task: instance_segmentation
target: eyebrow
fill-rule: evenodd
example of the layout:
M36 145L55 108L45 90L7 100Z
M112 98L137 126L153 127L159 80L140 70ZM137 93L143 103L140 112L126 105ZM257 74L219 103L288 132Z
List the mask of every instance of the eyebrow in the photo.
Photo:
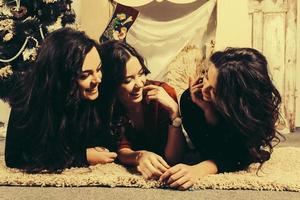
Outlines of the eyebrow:
M142 67L138 72L138 74L144 71L144 69ZM131 76L126 76L125 79L134 77L134 75L129 75Z
M94 71L92 69L88 69L83 71L80 73L84 73ZM101 68L102 64L100 62L96 69Z

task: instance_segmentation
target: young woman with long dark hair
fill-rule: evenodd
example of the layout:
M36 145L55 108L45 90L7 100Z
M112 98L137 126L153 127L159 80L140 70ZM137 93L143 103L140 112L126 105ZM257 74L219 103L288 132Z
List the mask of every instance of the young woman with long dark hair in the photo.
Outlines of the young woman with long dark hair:
M273 148L272 139L280 140L276 135L275 124L279 116L279 106L281 102L281 97L278 91L272 82L268 73L268 64L266 59L261 53L254 49L250 48L227 48L226 50L215 52L210 58L210 63L203 84L201 77L194 81L190 81L190 88L183 93L180 102L181 112L183 119L183 126L195 147L201 158L198 160L198 164L193 165L179 164L167 170L159 179L174 188L178 188L183 190L189 188L200 178L205 175L223 172L230 172L245 169L252 163L263 163L269 159Z
M106 118L113 132L118 138L118 159L122 164L127 165L136 166L145 178L159 178L170 166L166 163L174 164L179 162L183 153L184 139L181 130L181 120L175 91L172 87L165 83L151 80L147 80L146 76L149 72L142 57L133 47L126 43L117 41L111 41L101 45L101 54L103 73L103 82L101 89L107 110L108 115Z
M35 64L32 68L17 85L10 98L12 108L9 121L8 126L5 150L5 160L8 167L23 169L24 171L33 173L40 172L59 172L66 168L72 167L85 166L92 164L113 162L117 153L108 152L111 142L107 133L105 134L100 114L102 112L99 101L99 88L101 81L101 60L97 50L98 44L89 38L82 32L76 31L69 28L65 28L52 32L44 41L39 50Z

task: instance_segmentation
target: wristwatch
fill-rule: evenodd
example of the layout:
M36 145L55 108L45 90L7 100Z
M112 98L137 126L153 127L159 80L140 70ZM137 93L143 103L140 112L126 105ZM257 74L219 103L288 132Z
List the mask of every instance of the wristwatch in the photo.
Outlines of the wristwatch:
M176 118L172 119L170 125L171 125L176 128L178 128L182 125L182 121L181 117L174 117Z

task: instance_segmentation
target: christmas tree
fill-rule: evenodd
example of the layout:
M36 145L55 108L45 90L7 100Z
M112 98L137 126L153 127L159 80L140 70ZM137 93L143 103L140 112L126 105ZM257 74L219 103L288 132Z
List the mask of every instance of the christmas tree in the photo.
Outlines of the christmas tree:
M71 7L72 0L0 0L0 98L4 100L9 100L8 97L10 91L14 84L32 65L36 57L37 50L43 39L51 32L62 27L69 26L75 26L75 14Z

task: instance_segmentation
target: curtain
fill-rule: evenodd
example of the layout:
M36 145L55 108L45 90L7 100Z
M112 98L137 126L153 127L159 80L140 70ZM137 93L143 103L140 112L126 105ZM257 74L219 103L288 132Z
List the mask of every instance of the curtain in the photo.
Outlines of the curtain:
M145 5L146 8L139 8L140 14L128 33L126 41L136 48L146 59L149 68L151 72L150 78L161 80L167 69L165 68L172 60L188 43L192 42L200 44L203 39L208 28L208 24L216 4L216 0L211 0L206 2L197 1L196 3L186 4L182 4L175 6L170 3L165 2L165 4L156 2ZM176 15L176 12L188 11L186 10L191 9L184 15ZM170 13L173 17L167 15L163 15L163 13ZM173 11L166 10L167 7ZM198 4L198 8L194 6ZM152 13L148 11L152 9ZM149 14L153 14L150 17Z

